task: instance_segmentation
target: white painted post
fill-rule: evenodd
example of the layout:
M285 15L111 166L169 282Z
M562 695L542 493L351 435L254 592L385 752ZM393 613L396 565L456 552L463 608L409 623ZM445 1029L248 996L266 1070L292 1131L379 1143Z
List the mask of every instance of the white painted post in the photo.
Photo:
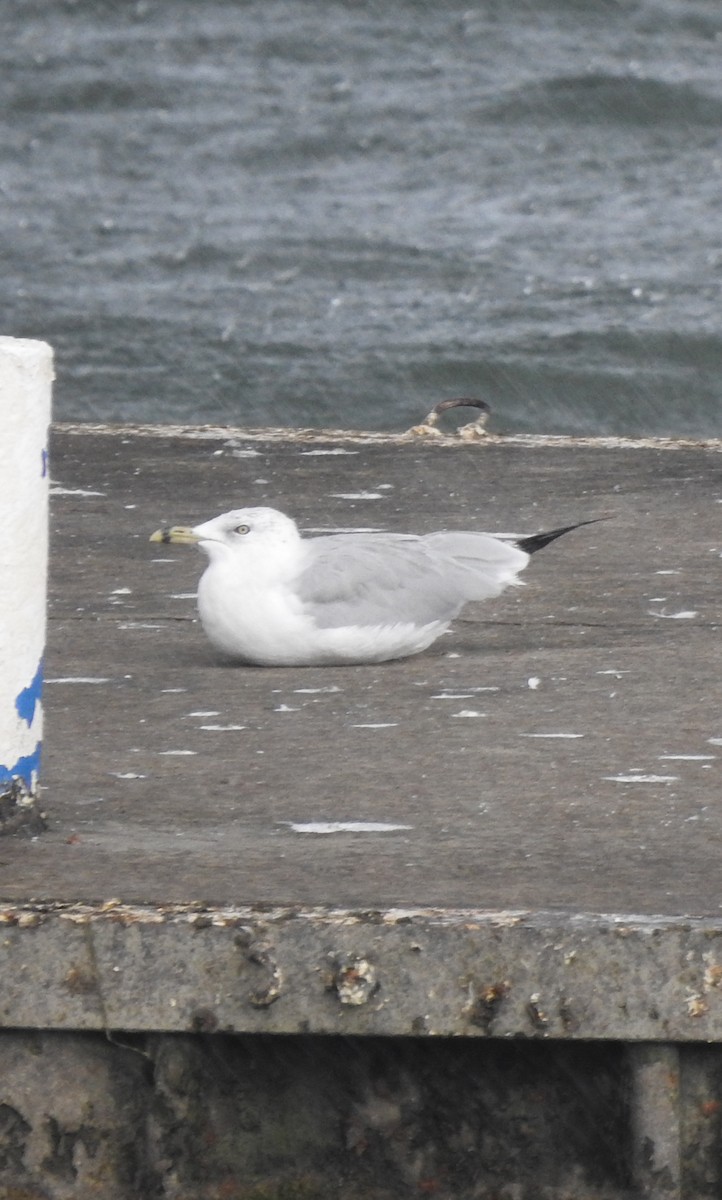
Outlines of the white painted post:
M0 833L16 827L35 809L42 738L42 687L46 624L48 541L48 497L49 487L47 442L50 419L53 358L51 346L39 341L0 337L0 664Z

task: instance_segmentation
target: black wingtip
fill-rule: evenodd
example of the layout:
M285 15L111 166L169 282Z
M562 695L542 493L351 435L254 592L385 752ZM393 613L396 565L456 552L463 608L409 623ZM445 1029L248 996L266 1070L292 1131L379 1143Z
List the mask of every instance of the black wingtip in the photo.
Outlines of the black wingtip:
M515 544L521 549L531 555L543 548L553 541L567 533L583 526L610 519L610 516L603 516L556 529L548 532L544 532L519 539Z

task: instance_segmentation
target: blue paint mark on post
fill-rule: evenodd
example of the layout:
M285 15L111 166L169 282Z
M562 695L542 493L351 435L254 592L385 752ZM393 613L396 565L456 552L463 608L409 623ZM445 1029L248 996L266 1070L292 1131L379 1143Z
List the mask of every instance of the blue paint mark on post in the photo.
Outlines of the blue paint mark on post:
M32 754L22 756L10 767L0 762L0 785L9 782L16 778L21 778L25 783L28 791L32 791L39 774L42 743L38 741Z
M31 683L18 694L15 701L15 706L19 716L30 727L34 718L36 707L41 698L43 679L43 659L41 658L38 667Z
M48 474L49 456L47 448L43 448L41 452L41 478L45 478Z

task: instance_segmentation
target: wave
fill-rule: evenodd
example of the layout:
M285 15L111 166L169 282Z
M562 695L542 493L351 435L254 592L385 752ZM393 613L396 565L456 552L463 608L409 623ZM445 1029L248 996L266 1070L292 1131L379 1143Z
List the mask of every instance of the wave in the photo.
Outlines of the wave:
M7 100L7 108L18 112L58 114L68 112L104 113L128 109L146 110L167 108L177 102L181 95L180 88L167 85L159 86L142 79L135 83L99 77L61 82L56 79L36 78L32 88L20 88Z
M704 93L691 85L633 76L594 72L588 74L556 77L543 82L518 89L500 101L484 107L482 115L499 121L544 120L548 119L597 124L612 123L641 126L718 126L722 121L722 100Z
M97 316L90 328L85 313L72 318L54 313L42 324L56 349L58 369L54 412L58 419L210 422L244 425L325 426L401 430L416 422L439 398L476 394L491 403L493 433L531 432L588 435L706 437L718 433L722 340L713 334L695 335L663 330L636 335L626 330L500 339L496 344L474 347L388 338L376 352L339 344L273 335L264 340L242 325L223 334L185 318Z

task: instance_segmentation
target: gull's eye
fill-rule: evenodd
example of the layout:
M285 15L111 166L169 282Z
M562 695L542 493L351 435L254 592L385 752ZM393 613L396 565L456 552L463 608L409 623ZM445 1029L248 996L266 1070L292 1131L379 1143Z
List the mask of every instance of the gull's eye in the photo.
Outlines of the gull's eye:
M235 528L234 532L242 535L246 534L250 532L250 526L246 524L241 524Z

